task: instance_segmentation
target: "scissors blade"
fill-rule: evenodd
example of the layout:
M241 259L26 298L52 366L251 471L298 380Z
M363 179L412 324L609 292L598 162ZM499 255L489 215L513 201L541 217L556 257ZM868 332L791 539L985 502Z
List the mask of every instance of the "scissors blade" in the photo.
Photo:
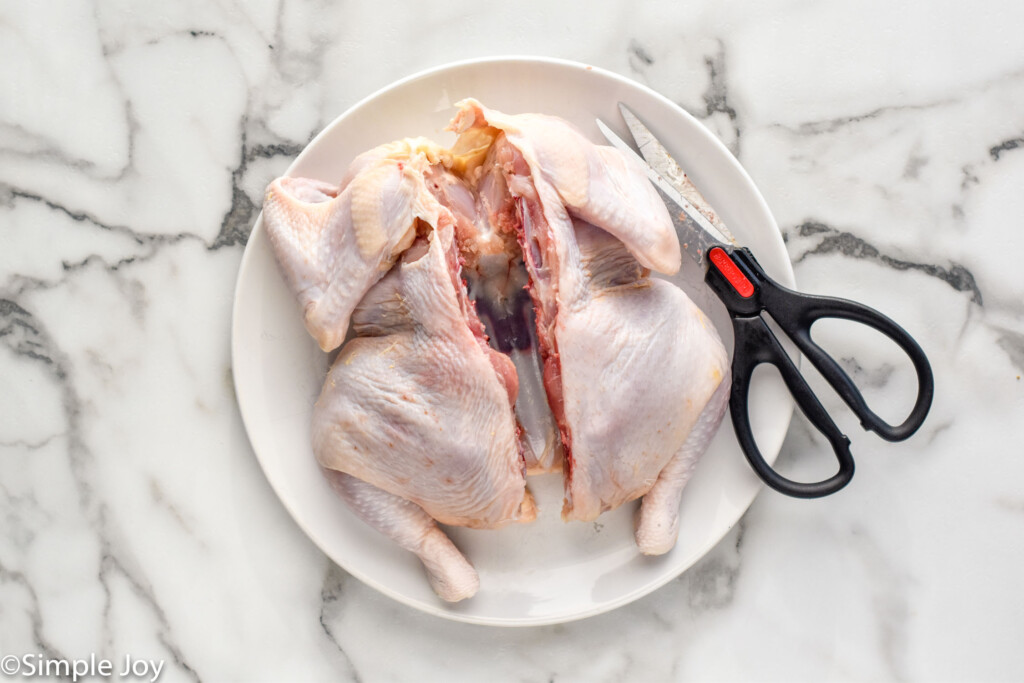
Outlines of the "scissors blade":
M618 106L621 114L628 127L640 153L649 165L669 181L677 190L682 195L710 221L725 241L736 244L735 239L714 210L707 202L680 166L655 136L624 103L619 102Z
M731 242L721 234L702 213L695 208L670 182L653 168L605 124L600 119L596 119L597 126L608 141L624 154L639 163L669 209L669 214L676 229L683 250L700 265L705 264L707 252L714 246L725 246Z
M635 141L638 151L651 167L672 183L679 191L684 184L685 173L664 147L653 134L626 105L620 102L618 106L621 114Z

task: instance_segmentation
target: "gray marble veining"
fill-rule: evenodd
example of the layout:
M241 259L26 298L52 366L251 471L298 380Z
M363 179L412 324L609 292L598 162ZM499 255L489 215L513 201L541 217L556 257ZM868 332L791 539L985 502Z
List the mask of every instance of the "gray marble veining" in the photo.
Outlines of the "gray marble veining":
M1017 587L1024 537L1024 277L1013 259L1024 251L1024 57L1019 48L1022 6L1006 0L969 8L957 3L652 2L467 4L329 3L282 0L162 3L69 1L0 6L0 655L34 653L53 658L136 656L166 661L161 680L520 680L524 681L787 680L1012 680L1024 672L1024 594ZM864 437L849 415L839 425L854 435L859 468L854 484L838 496L810 503L763 493L738 526L695 567L659 591L615 612L566 625L512 631L467 626L416 613L366 587L324 558L291 521L259 471L235 408L228 348L230 311L237 266L266 186L326 123L375 89L421 68L456 59L514 52L576 59L625 74L665 94L702 120L748 168L779 221L802 290L845 295L884 310L913 331L931 356L938 388L932 414L919 436L899 446ZM912 373L895 356L849 348L840 333L826 335L884 411L902 406ZM814 474L821 438L797 418L779 460L795 474ZM828 407L843 415L839 399L824 393Z

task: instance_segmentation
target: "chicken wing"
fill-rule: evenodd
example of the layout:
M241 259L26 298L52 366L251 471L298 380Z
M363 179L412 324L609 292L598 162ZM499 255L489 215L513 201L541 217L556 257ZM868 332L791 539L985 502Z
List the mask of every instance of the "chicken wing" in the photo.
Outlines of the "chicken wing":
M405 162L389 158L374 159L364 163L340 185L302 178L283 177L272 182L265 196L263 214L268 236L281 270L303 309L306 328L325 352L337 348L344 340L352 311L369 288L382 277L415 237L417 218L436 223L436 202L422 202L426 194L423 176L426 159L415 157Z

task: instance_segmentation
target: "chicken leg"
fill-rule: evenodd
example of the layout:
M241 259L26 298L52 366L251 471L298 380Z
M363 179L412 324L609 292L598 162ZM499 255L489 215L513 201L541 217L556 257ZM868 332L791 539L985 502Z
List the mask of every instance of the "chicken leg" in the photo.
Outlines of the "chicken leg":
M407 551L413 552L422 562L435 593L445 601L456 602L474 595L480 586L477 572L428 514L420 507L398 496L386 492L350 475L335 470L323 469L324 473L332 487L360 519Z

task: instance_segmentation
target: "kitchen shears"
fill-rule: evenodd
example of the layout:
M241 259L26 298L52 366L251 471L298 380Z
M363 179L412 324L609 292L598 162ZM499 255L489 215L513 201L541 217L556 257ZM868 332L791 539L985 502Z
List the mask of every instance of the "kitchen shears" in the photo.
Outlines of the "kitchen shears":
M934 392L933 374L923 349L905 330L887 316L865 305L844 299L804 294L785 288L769 278L749 249L737 245L726 227L706 203L665 148L633 112L620 102L618 106L640 154L597 119L598 127L612 145L641 163L668 207L684 250L700 265L707 267L705 282L725 306L731 318L735 338L729 410L737 439L755 473L771 488L793 497L814 498L834 493L848 484L855 473L849 438L836 426L765 319L766 315L778 325L858 417L863 427L890 441L906 440L921 426L929 410ZM811 325L822 318L839 318L867 325L892 339L910 358L917 374L918 394L909 416L899 425L889 424L868 407L860 391L842 367L810 337ZM749 415L748 400L753 369L764 362L776 366L799 408L819 432L830 441L840 469L830 478L816 482L796 482L781 475L767 463L754 440Z

